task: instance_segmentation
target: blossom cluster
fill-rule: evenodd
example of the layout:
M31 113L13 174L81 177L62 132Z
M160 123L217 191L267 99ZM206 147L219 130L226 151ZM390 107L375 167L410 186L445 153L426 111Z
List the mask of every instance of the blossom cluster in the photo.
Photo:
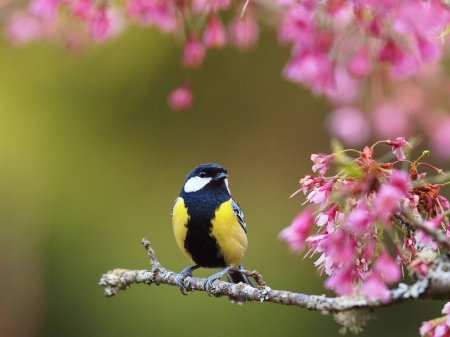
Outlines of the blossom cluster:
M365 142L372 133L378 138L394 138L400 135L412 136L418 134L430 137L430 146L440 158L450 159L450 147L443 145L450 141L450 119L446 103L450 82L444 71L443 65L446 55L446 39L450 22L450 7L448 1L437 0L234 0L26 0L19 2L0 4L0 12L6 19L6 35L13 44L20 45L37 40L49 40L62 41L70 49L82 48L89 35L95 42L102 42L121 33L129 23L156 28L165 33L174 35L182 47L180 64L185 69L202 67L209 49L230 45L245 51L255 45L259 36L259 25L263 22L276 29L279 43L291 46L291 55L282 72L285 79L308 87L312 93L324 95L333 106L327 122L331 134L345 144L359 145ZM172 109L182 111L192 106L194 99L190 84L183 79L181 86L169 95L168 104Z
M427 152L417 160L411 161L406 158L405 151L410 151L411 144L401 137L395 140L377 142L374 146L366 147L361 151L353 150L343 150L337 144L334 153L328 155L314 154L310 157L314 164L312 168L316 175L308 175L300 180L301 189L294 193L303 192L309 205L294 219L291 225L280 232L279 237L287 242L293 250L300 252L307 246L307 256L318 256L315 265L326 274L325 287L331 289L339 295L356 295L386 303L391 300L390 286L401 280L405 267L417 278L424 277L433 263L433 258L429 258L440 246L427 230L442 231L450 238L450 225L446 216L450 209L449 201L439 193L443 184L433 184L428 181L426 170L434 170L439 175L443 175L442 171L420 160L429 153ZM374 149L384 144L391 146L393 161L381 161L374 158ZM328 175L330 162L334 164L339 171L334 175ZM421 227L409 221L412 217L421 223ZM351 157L351 152L357 155Z

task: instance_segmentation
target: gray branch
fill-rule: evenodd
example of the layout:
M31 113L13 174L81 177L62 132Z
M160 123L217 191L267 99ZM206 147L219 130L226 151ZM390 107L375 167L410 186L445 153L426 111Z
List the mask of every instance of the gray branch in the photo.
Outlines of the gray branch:
M436 259L425 277L410 285L400 283L395 289L391 290L392 300L386 304L376 300L369 300L361 296L353 296L327 297L323 295L310 295L280 290L275 290L266 285L258 272L242 271L255 279L258 285L256 288L241 283L234 284L217 280L212 283L211 294L217 297L225 296L244 297L248 301L270 302L280 304L296 306L310 310L318 311L325 314L343 312L358 309L372 309L397 303L418 299L450 299L450 261L445 257L436 256ZM152 265L152 270L140 270L114 269L102 275L99 285L105 288L104 292L106 297L112 297L120 291L128 289L133 284L145 283L149 285L154 284L158 285L162 284L177 286L176 281L178 274L163 267L157 260L154 252L148 240L143 238L142 242L150 258ZM187 291L205 291L206 279L191 277L186 277L183 282Z

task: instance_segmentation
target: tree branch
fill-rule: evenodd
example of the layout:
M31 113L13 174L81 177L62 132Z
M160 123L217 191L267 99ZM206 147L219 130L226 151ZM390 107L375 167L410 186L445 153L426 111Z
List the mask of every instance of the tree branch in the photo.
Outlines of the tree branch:
M361 296L342 296L333 298L322 295L309 295L280 290L274 290L265 284L260 274L256 271L242 271L247 275L255 278L258 284L256 288L241 283L234 284L217 280L213 282L211 294L217 297L226 296L235 296L244 297L248 301L270 302L279 304L299 306L299 307L324 313L335 313L357 309L371 309L415 299L450 299L450 261L446 258L437 257L437 261L430 268L427 276L410 285L400 283L397 288L390 291L392 300L387 303L383 303L377 300L369 300ZM112 297L121 290L126 290L133 284L145 283L149 285L154 284L158 285L163 284L177 286L176 279L179 274L163 268L156 258L155 254L148 240L143 238L142 242L150 258L152 265L152 270L138 270L116 269L109 271L101 277L99 284L105 288L104 293L106 297ZM206 279L191 277L186 277L183 282L187 291L205 291Z

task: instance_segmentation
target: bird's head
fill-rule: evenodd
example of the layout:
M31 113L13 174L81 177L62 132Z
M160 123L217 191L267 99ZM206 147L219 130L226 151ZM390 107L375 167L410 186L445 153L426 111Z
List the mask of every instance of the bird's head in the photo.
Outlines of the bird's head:
M189 193L196 192L206 187L210 188L214 188L225 189L230 193L228 186L228 177L227 170L219 165L209 163L200 165L193 169L188 175L185 181L183 189L185 193Z

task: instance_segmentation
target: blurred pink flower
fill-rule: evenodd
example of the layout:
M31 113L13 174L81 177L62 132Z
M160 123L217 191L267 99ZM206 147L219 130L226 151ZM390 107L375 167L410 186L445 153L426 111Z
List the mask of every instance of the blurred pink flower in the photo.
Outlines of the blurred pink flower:
M83 20L88 20L94 7L92 1L93 0L74 0L76 1L72 1L72 14L76 17L78 17Z
M408 136L411 132L411 124L403 110L398 106L393 103L383 102L375 108L372 112L372 116L376 132L380 137L388 139L394 139L401 135L404 136Z
M310 88L314 94L320 94L334 86L334 67L327 53L320 51L312 52L302 53L289 60L283 70L283 75L285 79L295 83L302 83Z
M282 230L278 235L279 239L284 240L292 249L296 251L300 251L303 249L305 242L310 230L313 226L314 220L312 208L307 208L297 216L293 221L290 226Z
M190 85L185 83L171 92L168 97L168 104L171 109L178 111L186 110L186 109L190 108L193 102L193 98L192 93L190 86Z
M432 249L437 249L437 245L435 240L429 235L425 233L425 232L419 229L416 233L416 241L419 242L424 245L432 245ZM429 229L432 230L437 230L441 228L441 224L444 219L445 215L441 214L433 218L424 221L423 225Z
M378 54L378 60L386 63L390 65L391 75L396 79L403 79L413 74L417 71L418 67L417 63L412 56L405 52L396 42L389 38L384 45L380 50Z
M92 16L88 19L89 23L90 34L94 40L99 42L105 40L108 36L111 25L107 7L101 7L103 8L98 8L94 10Z
M231 0L193 0L191 6L193 13L196 14L203 15L207 15L212 12L216 12L219 10L223 10L228 9L231 3Z
M401 274L399 266L396 263L387 253L383 252L379 256L374 265L373 270L379 274L384 281L388 284L392 284L400 280Z
M358 235L368 232L370 226L374 220L366 206L363 202L348 214L344 224L345 228Z
M368 278L361 286L360 291L367 299L371 300L375 300L379 299L384 303L390 302L391 296L388 288L380 276L377 272L373 272Z
M408 172L401 170L393 170L391 176L389 177L391 185L393 185L404 193L404 195L408 196L409 194L409 190L412 189L410 176Z
M311 159L314 164L312 167L313 172L317 172L322 176L326 173L329 167L328 164L329 160L333 159L334 158L334 154L327 155L317 154L311 154Z
M181 63L183 67L198 67L202 65L206 54L206 50L204 46L197 37L192 33L187 39L184 48L182 56Z
M209 48L222 48L227 42L227 38L225 28L221 20L218 16L214 15L208 19L207 24L204 30L202 39L205 46Z
M404 197L404 193L400 189L395 186L391 184L384 184L379 188L373 201L373 211L379 220L384 221L388 220L392 213L398 209L400 205L400 200Z
M18 13L10 18L9 19L6 24L5 34L10 42L16 45L23 45L36 40L42 37L43 33L43 27L41 21L28 13L24 12L25 13Z
M364 46L358 51L356 53L349 61L347 65L348 71L354 76L358 78L363 78L369 75L372 69L372 65L371 63L370 56L368 48Z
M334 73L334 85L325 89L324 93L329 100L335 105L341 105L348 104L352 103L356 101L360 93L360 81L350 75L346 69L342 67L336 67Z
M328 277L324 284L326 288L330 289L336 292L339 296L348 295L352 294L353 290L353 286L352 269L347 269L342 271L337 272Z
M307 46L315 44L316 30L316 21L312 12L304 7L303 3L296 6L294 6L288 9L283 16L278 31L278 38L281 43L291 43L298 47L300 45Z
M230 43L235 46L241 50L245 50L249 49L254 46L257 42L259 37L259 27L256 21L253 16L246 14L242 19L239 17L235 17L228 25L228 30L230 39Z
M431 147L433 152L435 152L435 155L444 159L450 159L450 117L446 117L436 124L430 136L431 137L430 142Z
M165 32L173 32L177 27L176 7L173 0L167 0L163 1L159 0L129 0L127 6L127 12L128 16L143 25L154 25Z
M339 140L348 145L359 145L366 141L370 135L370 129L369 122L361 111L355 108L348 106L342 106L332 111L327 118L326 123L331 134Z
M55 20L60 3L64 2L64 0L32 0L30 3L30 13L38 17L45 19L51 20L51 21Z

